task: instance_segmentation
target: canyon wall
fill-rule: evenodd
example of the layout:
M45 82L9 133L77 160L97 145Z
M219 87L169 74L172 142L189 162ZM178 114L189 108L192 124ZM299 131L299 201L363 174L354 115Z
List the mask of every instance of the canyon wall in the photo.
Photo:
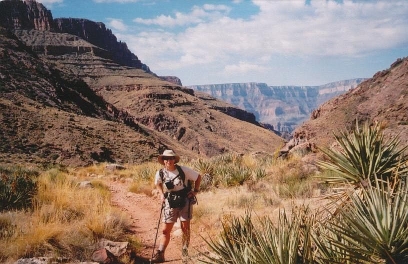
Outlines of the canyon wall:
M272 125L275 131L290 133L296 127L309 118L311 114L318 106L332 98L356 87L366 79L361 78L336 82L318 86L269 86L264 83L233 83L221 84L199 85L189 86L189 88L206 93L214 97L232 104L254 114L257 121Z

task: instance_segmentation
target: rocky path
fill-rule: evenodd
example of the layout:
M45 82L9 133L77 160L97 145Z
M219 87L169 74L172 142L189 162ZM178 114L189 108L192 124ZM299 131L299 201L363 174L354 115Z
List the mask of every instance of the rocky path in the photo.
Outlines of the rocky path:
M113 206L117 207L122 211L129 215L132 222L131 231L134 235L143 245L141 252L138 252L138 259L136 260L136 264L150 263L150 259L152 255L154 242L156 235L161 206L159 199L142 194L136 194L128 191L129 185L118 181L109 182L109 187L112 193L112 202ZM164 263L182 263L181 256L181 230L179 224L176 222L171 235L171 240L165 254L166 262ZM195 237L194 232L192 235L190 249L190 255L193 255L188 263L199 263L196 257L193 256L198 254L194 249L203 246L203 241ZM159 236L162 226L162 222L160 220L159 232ZM157 239L156 248L159 242L159 239Z

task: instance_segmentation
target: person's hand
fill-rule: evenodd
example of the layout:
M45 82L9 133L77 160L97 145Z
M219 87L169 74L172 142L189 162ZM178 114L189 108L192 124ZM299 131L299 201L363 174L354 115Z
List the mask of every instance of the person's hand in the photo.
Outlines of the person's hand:
M192 190L188 193L187 197L190 199L195 197L198 192L194 191L196 190Z
M197 192L193 190L191 190L188 194L187 196L189 200L191 205L195 204L197 203L197 199L196 196Z

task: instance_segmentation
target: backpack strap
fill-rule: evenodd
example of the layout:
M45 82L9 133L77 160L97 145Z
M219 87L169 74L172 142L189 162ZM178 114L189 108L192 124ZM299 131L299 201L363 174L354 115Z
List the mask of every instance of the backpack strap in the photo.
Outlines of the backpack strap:
M189 188L191 191L192 187L192 182L190 180L187 182L187 186L186 187L185 180L185 174L181 167L180 166L176 164L177 165L175 165L183 182L183 184L185 188Z
M164 182L164 180L163 169L160 169L159 172L160 177L162 182Z
M189 181L188 180L187 187L185 183L185 174L181 167L180 166L176 164L175 166L178 171L180 177L183 183L183 185L186 189L186 187L189 188L190 188L191 191L192 184L192 183L193 182ZM162 181L163 183L164 181L164 176L163 169L160 169L159 172L160 177Z

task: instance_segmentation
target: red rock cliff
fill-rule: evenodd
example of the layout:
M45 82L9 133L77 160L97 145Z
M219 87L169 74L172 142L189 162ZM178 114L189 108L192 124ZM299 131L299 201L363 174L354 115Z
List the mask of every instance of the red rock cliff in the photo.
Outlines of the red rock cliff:
M51 12L45 8L42 4L37 2L34 0L27 0L23 1L19 0L4 0L1 5L0 12L0 24L6 28L13 29L33 29L41 31L47 31L53 29L53 18Z

